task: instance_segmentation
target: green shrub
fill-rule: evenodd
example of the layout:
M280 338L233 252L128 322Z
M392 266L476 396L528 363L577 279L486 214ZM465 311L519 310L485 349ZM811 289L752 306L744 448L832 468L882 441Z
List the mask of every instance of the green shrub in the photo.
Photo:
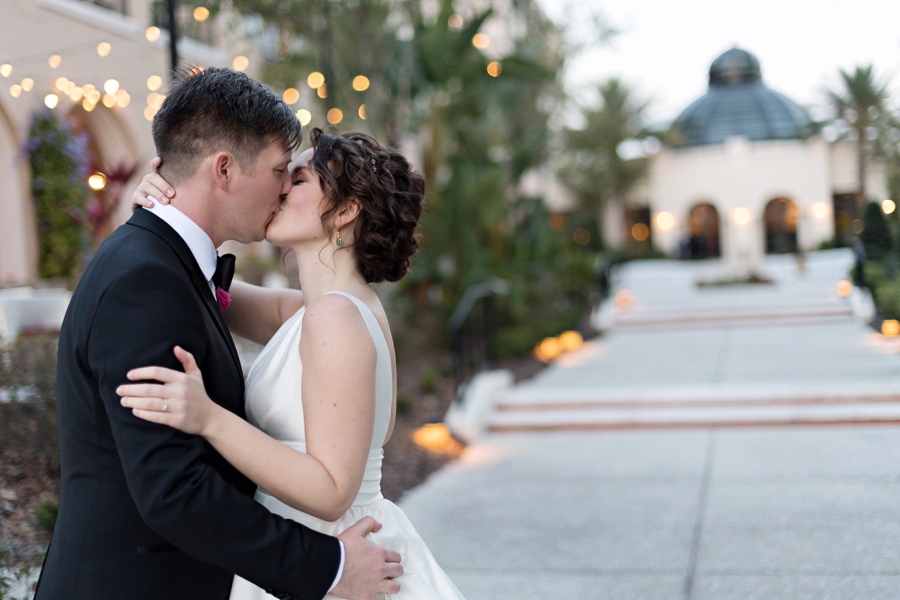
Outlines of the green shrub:
M60 120L52 110L46 109L33 115L24 149L28 157L32 176L31 190L38 230L38 256L40 276L46 278L71 276L82 263L84 256L91 246L91 237L85 205L87 190L86 182L90 161L86 135L74 133L68 124Z
M35 524L41 529L49 533L53 532L57 520L59 509L59 504L58 500L45 500L38 508L35 512Z
M886 218L879 204L871 201L865 208L863 219L864 228L860 235L860 239L864 245L868 260L880 260L890 255L893 245L891 233Z
M421 385L423 393L434 393L437 388L438 377L436 372L432 370L428 370L423 373L422 378Z
M398 393L396 401L396 409L398 414L408 414L412 409L412 399L407 395L403 393Z

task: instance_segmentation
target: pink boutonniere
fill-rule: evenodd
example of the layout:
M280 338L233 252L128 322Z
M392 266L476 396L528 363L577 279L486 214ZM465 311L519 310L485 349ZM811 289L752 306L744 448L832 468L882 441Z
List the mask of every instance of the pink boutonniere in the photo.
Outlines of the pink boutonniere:
M227 291L217 286L216 291L216 297L220 310L226 310L230 305L232 298L231 294Z

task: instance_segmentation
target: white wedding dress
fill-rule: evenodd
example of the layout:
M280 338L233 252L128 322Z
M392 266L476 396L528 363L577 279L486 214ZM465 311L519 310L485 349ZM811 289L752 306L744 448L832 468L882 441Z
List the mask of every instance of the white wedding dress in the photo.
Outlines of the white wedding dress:
M397 581L401 584L401 593L394 595L379 594L379 598L402 600L462 600L462 595L439 566L421 538L405 515L395 504L383 498L380 487L383 452L382 446L390 425L393 397L393 381L390 352L383 331L371 310L358 298L342 292L330 292L346 296L357 306L373 339L377 354L374 432L366 468L360 490L350 509L338 521L328 522L292 508L260 489L256 493L256 500L273 512L334 537L366 516L370 516L383 525L382 529L368 537L374 544L399 552L404 573ZM248 421L275 439L301 452L306 452L304 416L301 395L302 366L299 352L302 318L307 308L303 307L282 325L254 362L248 375L246 390L246 411ZM229 600L269 600L275 597L236 575ZM325 599L332 600L338 597L328 594Z

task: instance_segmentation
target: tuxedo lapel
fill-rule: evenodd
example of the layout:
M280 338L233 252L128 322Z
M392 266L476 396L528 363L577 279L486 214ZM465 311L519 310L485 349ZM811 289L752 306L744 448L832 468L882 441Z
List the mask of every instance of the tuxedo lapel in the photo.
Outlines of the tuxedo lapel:
M162 238L174 251L191 277L196 292L200 297L226 344L239 373L243 392L243 372L239 356L216 299L192 252L178 233L162 220L146 210L138 209L129 220L127 224L145 229L152 232Z

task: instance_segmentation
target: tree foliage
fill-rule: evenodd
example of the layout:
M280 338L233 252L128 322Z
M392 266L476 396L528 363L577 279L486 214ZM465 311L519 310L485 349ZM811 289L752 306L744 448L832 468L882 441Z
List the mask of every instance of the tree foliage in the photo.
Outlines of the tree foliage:
M598 86L600 105L596 107L586 107L581 110L585 125L580 128L567 128L564 133L565 155L560 170L560 176L579 202L582 212L598 219L607 203L625 200L634 187L646 174L648 163L646 158L624 159L620 152L620 145L627 140L635 140L647 135L643 115L648 102L636 98L633 90L615 77Z
M44 278L69 277L81 266L83 255L90 247L90 234L80 217L85 211L87 169L90 163L86 135L73 133L69 125L59 119L52 110L46 109L35 114L32 118L24 150L28 157L32 176L32 196L34 200L38 232L38 252L39 276Z

